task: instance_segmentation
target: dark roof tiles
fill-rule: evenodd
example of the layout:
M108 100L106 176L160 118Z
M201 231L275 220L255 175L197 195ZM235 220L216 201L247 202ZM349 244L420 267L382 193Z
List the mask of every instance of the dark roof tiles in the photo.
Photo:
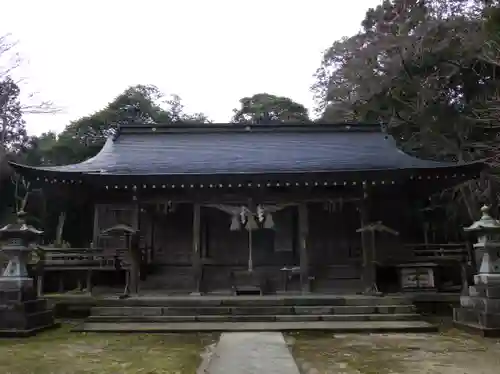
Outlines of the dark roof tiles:
M113 174L145 175L212 174L261 174L379 170L418 169L454 166L454 164L422 160L404 153L397 148L393 139L380 131L338 131L327 126L320 128L315 125L315 131L306 131L302 129L282 131L278 128L274 131L196 131L156 132L152 131L124 132L114 140L110 138L98 155L79 164L46 168L55 171Z

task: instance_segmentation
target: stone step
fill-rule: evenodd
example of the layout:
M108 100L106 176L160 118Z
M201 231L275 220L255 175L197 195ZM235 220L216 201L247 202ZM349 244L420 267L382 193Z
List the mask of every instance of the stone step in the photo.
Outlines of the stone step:
M227 307L219 306L197 307L130 307L126 306L120 307L93 307L91 310L91 315L100 316L159 316L163 315L182 316L213 315L312 315L345 314L352 315L359 314L363 315L370 314L404 314L413 313L416 308L412 305L385 305L383 306L295 306L251 306Z
M416 321L421 319L420 315L416 314L341 314L339 315L207 315L191 316L187 315L149 316L111 316L93 315L87 318L86 322L113 322L128 323L132 322L153 323L175 322L179 323L188 322L296 322L319 321L330 321L334 322L351 321Z
M454 322L467 324L471 324L481 326L484 328L493 329L500 329L500 313L489 313L482 311L478 309L468 308L455 308L453 311L453 316Z
M221 296L206 295L202 296L173 296L161 297L149 296L131 297L127 299L109 298L96 300L97 306L107 307L118 306L139 306L174 307L178 306L185 307L197 307L220 306L230 307L247 306L338 306L371 306L394 305L412 305L411 299L403 296L381 296L347 295L343 296L333 295L302 295L298 296L280 295L250 296Z
M128 323L120 322L85 322L74 329L74 331L81 332L140 332L154 333L177 332L222 331L310 331L316 330L343 333L382 333L397 332L401 333L406 332L437 332L439 327L422 321L355 321L351 322L347 321L336 322L318 321L312 321L310 322L182 322L148 323L132 322Z

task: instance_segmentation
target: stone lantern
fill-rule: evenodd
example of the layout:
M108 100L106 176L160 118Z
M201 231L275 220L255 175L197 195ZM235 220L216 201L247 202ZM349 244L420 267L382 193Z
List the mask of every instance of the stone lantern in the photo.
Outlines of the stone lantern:
M473 246L478 265L478 273L474 278L485 279L479 284L491 284L496 283L500 285L500 222L489 215L489 206L483 206L481 209L482 214L481 218L470 226L463 230L467 232L475 233L477 237L477 241Z
M43 232L38 230L32 226L25 224L25 212L19 212L17 222L0 228L0 252L6 255L8 259L8 263L0 279L0 336L21 336L32 335L38 331L55 325L52 310L48 309L46 300L37 298L33 283L33 279L28 275L27 266L30 256L39 238Z
M470 286L468 295L461 296L460 301L461 307L454 309L454 321L458 326L462 326L480 332L484 335L495 336L500 336L500 222L489 215L489 207L485 206L481 210L482 214L481 218L463 231L475 233L477 237L477 242L473 245L478 264L478 273L474 275L474 285Z
M19 212L17 222L13 224L9 224L0 229L0 250L8 259L8 264L0 278L0 291L4 297L8 294L21 299L29 294L33 292L33 279L28 275L27 266L30 256L40 236L43 232L36 229L32 226L26 224L24 220L25 212Z

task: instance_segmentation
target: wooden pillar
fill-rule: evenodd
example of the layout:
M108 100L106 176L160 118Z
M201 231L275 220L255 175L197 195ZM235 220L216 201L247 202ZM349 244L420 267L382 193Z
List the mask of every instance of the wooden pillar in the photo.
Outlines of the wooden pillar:
M37 297L41 297L43 296L44 286L44 279L43 272L40 272L37 276L36 284L37 288Z
M201 205L196 202L193 206L193 232L192 243L193 247L192 260L193 275L194 285L194 293L200 293L200 289L202 273L201 252L200 239L201 217Z
M372 246L372 242L369 231L361 231L361 243L363 258L362 280L364 292L367 293L375 292L378 291L373 289L376 284L376 270L374 260L374 252ZM362 200L361 198L359 207L360 219L360 226L362 228L369 224L369 196L367 187L363 184Z
M139 221L139 217L140 211L139 204L136 202L134 205L132 220L132 228L137 231L129 238L130 253L131 257L130 282L130 290L132 294L138 294L139 290L140 266L141 261L140 242Z
M300 267L300 276L301 290L304 294L310 292L309 271L309 262L307 248L308 224L308 214L307 203L302 203L298 206L299 224L299 245Z
M93 247L97 247L98 245L99 231L99 206L98 204L94 204L94 209L93 228L93 240L92 238L93 243Z

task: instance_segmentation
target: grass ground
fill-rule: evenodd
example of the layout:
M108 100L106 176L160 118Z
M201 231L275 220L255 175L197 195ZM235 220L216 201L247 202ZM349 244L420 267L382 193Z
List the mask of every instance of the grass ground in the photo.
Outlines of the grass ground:
M147 373L164 374L194 374L201 360L200 355L207 345L211 344L216 340L216 336L209 334L115 334L77 333L70 332L70 325L64 325L59 329L42 333L37 336L24 339L10 339L0 340L0 374L77 374L85 373L116 374Z
M500 340L486 339L466 334L453 329L445 329L439 334L361 334L345 335L323 334L302 334L298 333L288 335L289 342L292 347L292 351L303 373L380 374L396 373L401 374L415 374L419 373L436 374L493 374L498 373L500 362Z

